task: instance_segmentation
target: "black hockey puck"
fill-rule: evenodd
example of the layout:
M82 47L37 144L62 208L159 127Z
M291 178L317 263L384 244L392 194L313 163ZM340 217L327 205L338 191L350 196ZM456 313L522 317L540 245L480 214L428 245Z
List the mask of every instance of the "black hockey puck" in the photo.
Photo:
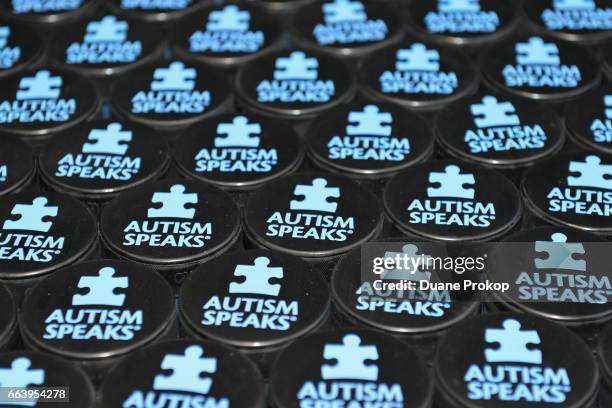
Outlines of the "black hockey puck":
M177 22L172 33L172 47L180 57L189 60L193 60L222 67L237 67L268 52L276 46L280 33L276 22L261 10L246 3L226 3L210 6L189 15Z
M72 69L84 75L100 77L105 76L117 76L125 73L129 70L152 61L160 55L160 44L162 39L158 30L150 30L146 24L137 20L128 20L112 14L94 16L87 21L76 23L60 31L51 44L50 53L51 57L55 63L63 67Z
M174 327L175 311L174 293L167 281L160 274L136 264L113 260L97 260L78 264L55 272L29 290L23 302L20 314L20 328L24 342L32 348L70 359L91 362L100 362L130 353L158 339Z
M526 98L543 101L562 102L587 91L598 84L600 77L600 65L586 48L545 37L521 35L490 48L482 55L481 64L482 75L487 82L498 89Z
M562 40L586 43L601 42L610 39L612 34L612 1L608 0L546 0L522 3L525 13L532 23L541 30Z
M171 22L183 16L188 15L208 3L203 0L112 0L107 3L109 7L119 14L127 16L131 18L149 22L153 22L157 23L164 22Z
M500 243L490 252L487 267L487 274L492 281L510 284L509 290L493 294L512 310L528 312L570 326L593 324L599 324L611 318L609 303L612 298L612 285L607 272L608 266L612 260L609 243L605 239L583 231L562 227L542 227L526 230L513 234Z
M465 99L442 110L436 119L437 139L446 151L457 158L498 168L513 168L529 165L538 160L550 156L560 150L565 139L562 120L552 109L513 97L509 97L498 94L482 93Z
M375 178L385 177L423 161L433 153L434 145L434 138L429 125L420 117L399 106L387 103L376 104L372 103L352 103L318 118L307 133L307 146L313 161L325 169L348 175Z
M236 78L236 88L238 100L244 107L272 117L295 118L311 118L315 115L329 110L351 99L355 91L353 75L342 61L317 51L294 50L278 51L265 56L241 67Z
M303 160L303 149L302 144L293 128L281 122L249 114L224 114L194 125L185 130L174 145L174 153L175 161L180 171L187 176L210 182L223 188L239 190L251 189L295 170Z
M241 227L239 210L228 194L209 184L184 180L163 180L145 184L120 195L103 208L100 221L100 229L103 241L112 253L122 258L156 266L161 269L179 269L195 265L214 255L227 251L238 238Z
M240 353L215 343L193 340L177 340L163 342L132 354L116 366L106 377L101 387L99 402L103 407L145 407L152 401L163 406L226 407L263 408L265 399L263 380L255 365ZM134 366L139 368L134 372Z
M182 284L179 295L179 309L181 319L190 333L250 351L284 345L319 327L327 318L330 305L329 289L322 275L313 271L309 265L298 258L271 251L253 250L226 254L200 267L190 274Z
M366 60L360 70L360 80L361 90L369 96L381 101L398 103L412 109L427 110L439 109L446 104L461 98L475 91L478 83L473 65L468 57L458 51L415 40L405 39L398 45L379 51Z
M111 95L111 106L118 116L153 127L165 129L173 129L186 126L207 118L212 114L227 107L230 94L229 86L223 76L208 66L199 65L177 61L164 64L144 67L133 71L119 79L112 88Z
M95 408L95 389L82 370L66 360L44 353L25 351L0 352L0 380L4 390L0 400L1 406L15 407L48 405L69 408Z
M83 17L94 10L98 4L98 0L0 0L0 9L3 15L28 23L43 24L63 24Z
M580 97L573 100L568 106L566 113L566 125L570 136L582 146L600 151L608 154L612 154L612 87L604 85L604 86L596 90L591 91Z
M517 7L510 2L491 0L462 1L452 0L446 1L428 0L408 2L408 14L411 24L417 31L438 43L446 45L476 47L490 44L504 38L516 28Z
M93 85L84 77L66 70L54 69L41 69L32 71L27 71L5 77L2 81L3 85L0 91L0 130L29 138L44 136L52 132L64 130L83 121L92 115L98 108L100 104L97 93Z
M552 407L575 408L593 405L599 383L598 371L593 355L581 339L563 327L543 319L521 314L502 313L485 315L465 321L451 329L439 345L435 365L435 370L440 406L452 408L507 408Z
M244 217L246 233L255 245L307 258L327 258L337 256L354 248L360 244L377 236L381 232L382 216L376 197L355 182L341 176L315 173L306 173L287 176L262 186L252 194L245 209Z
M367 252L363 249L353 250L339 261L334 270L331 281L333 300L341 312L351 320L389 333L417 335L437 334L475 313L479 305L475 297L460 299L457 293L447 290L430 289L420 282L437 282L448 281L447 277L432 270L410 272L394 269L386 270L379 275L381 279L371 279L365 273L367 268L374 264L375 260L407 255L415 258L421 255L428 256L446 256L440 243L429 245L425 243L386 242L375 244L378 248ZM400 284L411 280L415 285L413 290ZM382 286L384 281L397 283L392 287ZM370 274L375 271L367 270Z
M275 408L284 408L300 406L319 406L329 404L340 406L362 406L373 405L422 408L430 407L433 399L433 381L421 360L413 351L395 338L372 331L344 329L331 332L318 333L298 340L281 353L274 366L270 380L270 405Z
M166 141L152 129L135 123L97 120L82 124L67 132L63 132L53 137L42 149L39 157L40 173L45 182L52 188L81 198L98 199L112 198L121 192L140 185L147 181L157 178L165 171L169 163L168 147Z
M371 1L365 2L354 0L321 0L307 6L300 10L299 17L295 19L293 29L297 35L297 41L303 43L307 47L314 47L320 51L332 53L337 56L361 56L386 46L399 39L401 32L396 12L393 6L382 1Z
M97 239L97 226L93 215L85 205L70 196L53 192L24 192L6 196L0 203L0 279L13 280L34 277L51 272L75 262L91 251Z
M612 234L612 182L609 178L612 165L612 157L601 154L576 152L559 155L536 164L525 173L523 178L522 187L527 207L539 217L552 223L605 234Z
M451 161L436 161L418 165L396 175L387 184L384 196L384 203L387 214L400 231L429 239L449 241L488 240L498 238L511 230L519 221L522 208L519 192L513 184L498 172L471 164Z

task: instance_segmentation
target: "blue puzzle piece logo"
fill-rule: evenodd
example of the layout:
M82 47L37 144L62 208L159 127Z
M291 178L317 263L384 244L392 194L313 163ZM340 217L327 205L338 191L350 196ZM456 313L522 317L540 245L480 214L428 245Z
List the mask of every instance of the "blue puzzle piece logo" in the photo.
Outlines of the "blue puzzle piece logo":
M375 361L379 359L378 351L376 345L361 345L361 339L358 335L350 333L344 336L341 344L328 344L324 346L323 354L323 358L327 360L336 360L336 365L327 365L325 364L321 366L321 376L323 380L354 379L352 380L375 381L378 379L378 366L372 364L366 365L366 361Z
M367 16L365 12L365 8L362 2L349 0L335 0L332 2L323 4L322 9L324 14L325 24L332 24L348 22L364 22L367 20Z
M217 369L217 359L213 357L204 357L204 349L198 345L191 345L186 348L184 354L166 354L163 359L160 368L164 370L173 370L171 375L156 375L153 382L153 390L160 391L182 391L206 395L209 392L213 382L210 377L203 377L203 373L214 374Z
M183 62L175 61L170 64L167 68L156 68L153 75L153 80L151 84L151 90L156 91L192 91L195 86L195 80L197 76L196 68L186 68Z
M16 204L13 208L11 212L12 215L20 215L21 217L17 220L6 220L3 225L3 230L18 230L42 232L49 232L53 224L51 221L44 221L42 220L48 217L55 217L58 215L59 207L47 205L48 201L46 197L38 197L33 200L32 204Z
M0 387L5 388L26 388L33 385L42 385L45 380L45 371L42 369L31 369L32 361L26 357L17 357L12 362L10 368L0 368ZM7 401L0 401L0 405L21 406L37 406L37 398L29 398L21 402Z
M87 43L114 42L126 42L129 25L126 21L120 21L114 16L108 15L103 17L100 21L95 21L88 23L84 40Z
M605 95L604 97L605 113L606 118L612 120L612 95Z
M559 50L556 44L552 43L546 43L541 37L532 37L525 43L517 43L515 48L516 52L516 59L518 64L525 65L559 65L560 61Z
M274 80L316 80L318 76L318 68L319 64L317 58L309 57L302 51L294 51L287 57L279 57L275 62Z
M538 345L542 342L536 330L521 330L521 324L518 320L512 319L506 319L502 324L504 329L494 328L485 330L485 341L489 343L499 343L499 349L485 349L485 358L488 363L510 362L515 363L542 364L542 351L528 348L527 344Z
M451 13L464 12L470 12L474 13L480 11L480 4L479 0L438 0L438 10L441 12Z
M503 126L509 126L520 125L520 121L514 106L511 102L498 102L497 98L490 96L484 96L481 103L471 105L470 110L474 117L475 124L480 128L485 128Z
M160 203L163 205L159 208L149 208L147 214L148 218L175 218L192 219L195 215L195 209L189 209L184 207L188 204L198 204L198 197L197 193L186 193L186 187L180 184L176 184L171 187L169 192L154 192L152 199L152 203Z
M214 140L215 147L258 147L260 143L260 137L258 137L262 131L260 123L249 123L248 119L244 116L237 116L233 118L232 123L220 123L217 127L217 136ZM225 137L220 136L225 134Z
M213 32L228 31L245 32L249 30L250 19L251 17L249 11L241 10L238 6L231 4L232 5L227 5L221 10L217 10L210 12L207 23L206 30Z
M126 296L125 294L117 294L116 290L121 288L125 289L128 288L128 277L118 277L114 276L116 272L113 267L105 267L100 269L97 276L82 276L78 283L78 288L89 288L89 292L85 295L77 294L73 294L72 303L73 306L93 305L123 306Z
M574 259L572 255L579 254L585 254L585 250L582 243L568 243L566 234L561 233L555 233L551 235L551 241L535 241L535 252L547 253L548 257L544 259L535 258L534 262L537 269L560 269L586 272L586 260Z
M360 135L361 136L380 136L387 137L391 136L393 119L391 114L387 112L380 112L379 106L373 105L368 105L364 107L363 111L349 113L348 118L348 123L354 123L354 125L347 125L346 130L347 135L352 136Z
M419 71L438 72L440 68L440 56L438 51L433 49L428 49L423 43L413 43L409 49L399 49L396 54L396 70L404 72L409 71Z
M61 91L61 87L63 82L61 76L51 76L50 72L46 70L41 70L36 73L34 77L24 77L20 80L19 89L16 94L16 99L19 100L44 99L56 99L60 97Z
M464 184L475 184L475 179L473 173L461 173L459 167L455 165L447 165L444 172L431 172L428 181L431 183L437 183L439 187L431 187L426 190L429 198L445 197L469 199L473 199L476 191L472 188L465 188Z
M601 159L595 155L588 155L584 162L571 161L569 164L569 171L573 173L580 173L579 177L569 176L567 178L567 185L574 187L586 187L599 188L608 190L612 190L612 165L601 163Z
M89 134L88 139L95 143L84 143L82 150L83 153L92 154L106 154L125 155L128 148L127 142L132 141L132 131L122 130L122 124L115 122L108 124L107 129L92 129Z
M596 4L594 0L555 0L553 2L555 10L560 11L585 10L596 10Z
M290 210L296 210L317 211L333 213L336 212L337 207L337 203L326 201L330 198L340 198L340 189L336 187L327 187L328 181L324 178L317 178L313 180L311 185L305 185L297 184L294 190L294 195L304 197L303 201L293 200L290 201Z
M252 265L237 265L234 271L234 277L245 277L244 281L239 283L235 282L231 282L229 288L229 293L236 294L240 294L245 293L272 296L278 296L281 288L281 284L271 284L270 279L274 278L279 279L283 278L283 267L269 267L270 259L266 257L257 257Z

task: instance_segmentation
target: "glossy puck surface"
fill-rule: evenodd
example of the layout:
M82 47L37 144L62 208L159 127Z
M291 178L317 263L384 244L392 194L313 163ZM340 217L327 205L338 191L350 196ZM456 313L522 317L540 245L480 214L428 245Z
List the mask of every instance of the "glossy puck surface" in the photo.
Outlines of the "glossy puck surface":
M27 23L44 24L61 24L73 21L93 11L98 4L98 0L50 0L46 1L34 0L2 0L0 3L0 9L3 13L2 14Z
M522 186L526 204L538 216L556 224L601 233L612 233L612 219L610 215L612 208L612 183L608 176L612 158L607 155L583 152L575 152L558 155L537 164L524 174Z
M182 284L179 295L179 310L182 321L193 331L202 337L216 340L229 345L251 349L285 344L300 337L319 326L328 316L330 301L329 289L322 275L298 258L271 251L253 250L225 254L193 271Z
M249 408L260 408L264 406L264 386L262 377L254 364L239 352L211 342L185 339L163 342L132 354L112 369L105 378L100 390L100 403L104 406L112 407L125 406L146 406L146 401L163 401L165 405L178 403L188 406L233 406ZM134 367L139 367L135 372Z
M489 44L506 36L513 30L516 24L516 6L510 1L489 0L471 1L473 2L455 1L422 0L409 2L407 10L409 21L413 24L417 31L428 36L438 43L456 46L477 46Z
M570 103L567 109L566 120L566 126L572 137L582 145L608 154L612 154L612 87L605 85L600 88L589 92Z
M139 123L154 127L165 128L189 125L204 119L224 107L227 103L230 94L228 84L222 75L210 67L198 64L176 61L140 68L120 78L113 87L111 93L111 102L113 110L120 116Z
M479 240L493 239L507 232L519 222L522 207L518 190L511 182L498 172L468 163L460 163L453 161L434 161L413 167L394 176L387 184L383 199L387 214L398 229L426 238L446 241ZM404 188L409 184L411 188Z
M448 406L467 408L506 408L551 407L576 408L590 405L598 387L598 370L591 352L586 345L578 336L561 326L543 319L521 314L502 313L485 315L465 321L449 330L438 346L438 353L434 364L436 378L442 395L453 403Z
M158 56L162 39L158 30L150 30L145 23L111 14L99 14L85 21L68 26L57 34L52 42L50 51L51 57L56 63L63 67L72 69L82 74L92 76L116 76L151 61Z
M34 137L46 135L52 132L64 130L81 122L93 114L100 104L97 93L93 85L85 78L75 73L65 70L44 68L36 70L31 70L8 76L2 80L3 86L0 90L0 131L8 132L25 137Z
M481 64L481 69L483 77L489 84L503 91L526 98L541 101L561 102L585 92L592 88L598 83L600 76L600 65L588 49L569 43L563 42L547 37L521 35L492 47L482 55Z
M87 360L119 356L140 348L156 339L168 328L175 317L174 293L165 279L158 273L136 264L113 260L97 260L78 264L56 272L37 284L28 292L21 309L21 332L26 342L37 348L66 358Z
M603 41L610 39L612 31L612 19L610 15L612 11L612 0L590 0L566 1L544 0L523 3L524 12L530 20L539 28L562 40L589 43Z
M172 42L173 48L181 58L190 59L223 67L237 67L262 55L274 48L280 36L280 32L274 19L258 8L244 3L226 3L218 6L209 6L187 16L179 21L174 28L172 34Z
M294 170L302 162L304 149L301 141L295 131L289 126L281 122L250 114L224 114L210 119L186 129L174 144L174 157L180 171L190 177L213 183L221 187L231 189L251 189L266 182L271 181Z
M49 186L56 189L78 197L97 198L109 198L161 175L168 167L169 159L167 142L155 131L145 126L129 122L95 120L87 122L67 132L60 133L52 138L41 151L39 158L41 176Z
M294 20L295 24L294 29L298 36L298 41L302 41L307 46L314 47L338 56L352 56L363 55L387 45L400 36L400 29L395 10L392 6L381 1L370 1L366 2L356 1L347 2L340 0L322 0L309 5L300 10L299 17Z
M275 52L247 64L240 69L236 78L236 88L239 102L246 107L268 115L273 115L286 118L305 117L310 117L333 108L350 99L354 93L354 81L353 76L346 65L340 60L317 51L296 49Z
M563 323L574 324L605 320L610 317L609 301L612 297L612 286L607 272L611 259L609 242L599 236L582 231L561 227L542 227L513 233L488 255L487 274L493 281L510 283L510 290L496 294L499 298L508 303L512 309L524 311Z
M97 238L97 227L94 216L86 206L70 196L53 192L24 192L7 196L0 203L0 279L20 279L37 276L54 271L75 262L90 250Z
M95 389L83 371L74 364L65 360L45 353L26 351L12 351L0 353L0 371L5 375L1 386L17 389L23 388L24 376L30 376L26 387L47 388L55 389L58 391L48 392L41 392L39 398L14 398L15 405L3 400L3 406L14 407L46 405L69 408L95 408Z
M472 63L468 57L458 51L415 40L405 39L398 45L379 51L365 61L360 70L361 90L367 95L381 101L398 103L412 109L425 110L439 109L445 104L449 103L472 93L477 87L476 73Z
M382 215L375 196L350 179L340 176L315 173L303 173L284 177L261 187L252 194L245 209L244 218L247 235L257 244L266 248L308 258L319 258L339 255L378 235L382 221Z
M124 258L148 264L175 266L195 263L213 254L227 250L237 240L240 229L240 213L236 205L227 193L209 184L193 181L168 179L149 183L124 193L112 201L103 209L100 221L100 228L103 241L113 252Z
M433 399L433 382L424 365L416 354L404 344L392 337L372 331L359 329L345 329L332 332L323 332L311 335L295 342L280 354L272 371L270 382L270 399L272 406L279 408L303 406L316 406L332 402L338 404L351 405L380 404L392 406L406 406L418 408L430 407Z
M174 21L183 16L193 12L206 4L207 0L110 0L107 5L119 14L127 16L130 18L151 22L165 22Z
M551 155L562 147L564 140L564 128L561 118L552 110L518 98L505 96L498 94L480 93L449 106L442 111L436 118L437 137L441 145L454 156L485 165L503 168L524 166Z
M429 125L420 117L397 105L385 103L352 103L318 118L307 133L307 144L310 155L317 164L330 170L356 176L365 176L382 177L404 169L424 160L433 153L434 138Z

